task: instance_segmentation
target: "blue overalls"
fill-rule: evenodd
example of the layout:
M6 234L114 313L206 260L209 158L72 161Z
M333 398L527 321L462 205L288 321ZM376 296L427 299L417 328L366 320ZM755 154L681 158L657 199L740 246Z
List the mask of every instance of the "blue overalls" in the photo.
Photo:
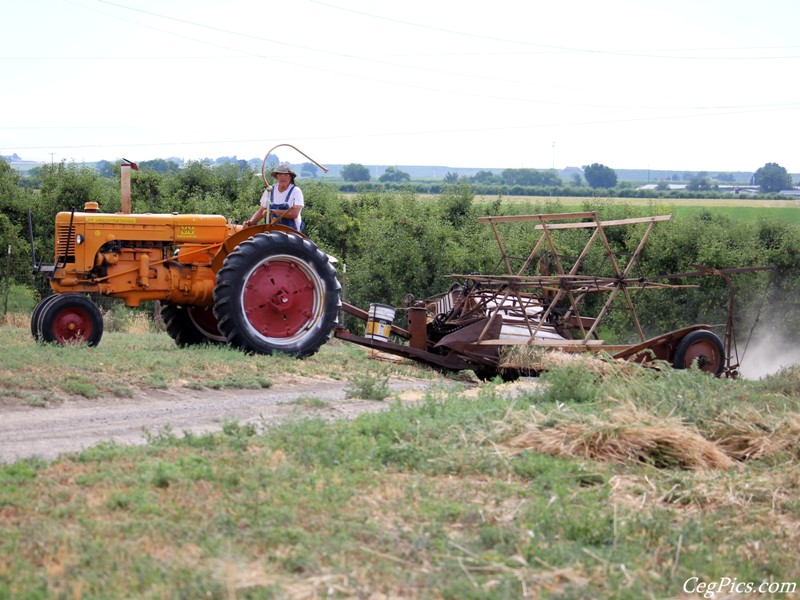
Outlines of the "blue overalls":
M299 230L295 226L295 219L286 218L282 218L277 221L277 224L289 227L302 231L304 223L301 222ZM270 211L276 210L277 211L287 210L281 205L274 203L274 185L270 191ZM296 186L293 183L288 190L285 197L287 201L291 198L291 194Z

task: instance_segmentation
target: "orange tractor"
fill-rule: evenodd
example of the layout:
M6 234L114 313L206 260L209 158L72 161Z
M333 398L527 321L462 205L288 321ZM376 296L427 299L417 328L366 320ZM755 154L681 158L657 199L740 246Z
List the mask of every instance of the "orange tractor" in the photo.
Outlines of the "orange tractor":
M130 214L129 163L122 170L123 212L99 213L96 203L86 203L83 211L61 212L56 217L55 264L36 268L47 275L56 294L43 299L34 309L30 327L35 338L50 342L84 341L95 346L103 334L102 314L86 293L121 298L127 306L137 306L144 300L158 300L168 333L180 346L212 342L227 343L248 352L268 354L277 351L300 357L314 354L331 336L451 371L470 369L485 377L535 371L527 362L527 351L594 352L629 361L666 363L678 368L697 367L714 375L737 376L740 359L734 334L732 274L772 269L768 266L719 269L693 265L694 272L649 276L635 274L640 255L655 224L671 219L668 215L604 221L594 212L483 217L478 220L490 224L501 254L500 271L492 274L451 275L458 280L445 294L420 302L407 295L407 329L394 324L395 307L372 303L368 312L344 302L332 259L301 233L275 223L245 228L217 215ZM722 339L706 324L689 325L674 331L647 335L637 316L633 292L687 287L680 279L721 276L729 287L728 310ZM639 337L633 343L611 344L599 339L598 328L612 309L627 311ZM513 257L508 251L500 228L524 226L533 245L527 257ZM607 233L621 227L632 229L627 235L640 237L635 252L623 258L612 249ZM577 257L560 256L557 239L563 232L584 239L584 248ZM337 323L340 310L366 322L364 336L355 334ZM603 258L598 272L586 273L584 260L593 255ZM262 176L267 183L264 158ZM589 297L604 299L592 304Z
M128 162L122 164L122 213L102 213L95 202L87 202L82 211L58 212L55 224L55 265L38 265L36 269L47 276L55 294L44 298L33 310L30 330L36 339L63 344L79 340L95 346L103 335L103 318L98 306L85 294L97 294L122 299L126 306L137 307L143 301L160 300L161 314L169 334L180 346L212 342L228 343L247 352L266 353L278 351L297 356L311 356L330 336L337 323L341 301L341 287L329 256L305 236L291 228L273 224L244 228L219 215L130 214L130 169L138 166Z

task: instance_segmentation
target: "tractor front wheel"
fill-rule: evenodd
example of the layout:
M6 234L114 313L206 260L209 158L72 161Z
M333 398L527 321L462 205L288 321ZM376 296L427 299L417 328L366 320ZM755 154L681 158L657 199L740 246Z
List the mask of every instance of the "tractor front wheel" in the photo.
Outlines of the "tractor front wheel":
M103 333L103 321L101 312L95 303L85 296L71 293L53 296L47 303L42 305L38 318L37 330L42 341L47 342L54 342L64 345L84 342L90 346L96 346L101 340Z
M220 331L230 344L248 352L267 354L277 351L299 357L311 356L329 339L338 321L338 314L341 304L341 289L335 270L324 253L311 240L295 234L279 231L259 233L243 242L227 256L218 273L214 293L214 310Z

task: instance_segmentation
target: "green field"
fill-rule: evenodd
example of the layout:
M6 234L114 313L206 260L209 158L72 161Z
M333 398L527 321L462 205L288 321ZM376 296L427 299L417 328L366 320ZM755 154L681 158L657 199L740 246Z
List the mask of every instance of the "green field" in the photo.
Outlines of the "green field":
M548 203L559 202L565 211L580 211L585 209L584 202L593 205L625 205L646 207L650 206L657 207L658 213L670 213L676 216L686 216L703 211L708 211L714 214L720 214L743 220L774 219L793 224L800 224L800 200L723 200L701 199L675 199L669 200L618 198L532 197L518 197L506 196L502 199L504 204L517 204L544 205ZM475 201L482 204L496 201L496 197L484 196L476 196Z
M796 225L800 224L800 205L789 207L764 207L742 206L674 206L672 212L673 215L677 217L689 216L704 211L708 211L714 214L719 214L726 215L734 219L749 220L765 219L770 220L777 220Z

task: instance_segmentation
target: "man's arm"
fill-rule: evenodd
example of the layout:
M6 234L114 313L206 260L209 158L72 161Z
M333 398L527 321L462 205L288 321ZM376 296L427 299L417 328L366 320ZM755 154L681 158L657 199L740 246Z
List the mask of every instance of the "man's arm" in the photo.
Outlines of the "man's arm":
M282 218L295 219L299 216L302 209L302 205L294 205L285 210L275 210L271 211L271 218L275 218L282 219Z
M243 222L244 227L249 227L255 224L262 218L263 218L266 213L266 209L260 206L256 211L251 218Z

